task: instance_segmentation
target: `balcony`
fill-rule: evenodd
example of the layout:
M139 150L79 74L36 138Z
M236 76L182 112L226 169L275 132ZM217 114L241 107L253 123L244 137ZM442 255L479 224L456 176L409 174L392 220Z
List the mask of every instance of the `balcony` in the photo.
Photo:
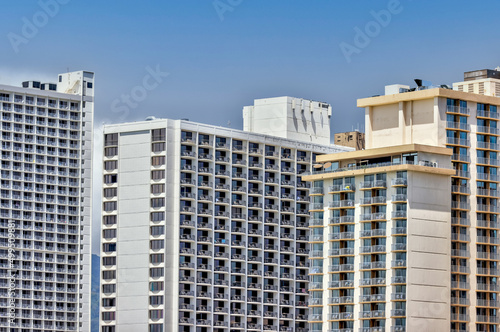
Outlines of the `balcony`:
M451 249L451 256L460 257L470 257L470 252L468 250L460 249Z
M392 211L391 216L394 219L403 218L407 218L407 211Z
M467 107L451 105L447 105L446 112L449 113L454 113L464 115L470 115L470 111Z
M364 311L360 312L360 319L373 318L385 318L385 311L383 310L373 310L369 311ZM365 329L362 329L360 330L364 332Z
M470 131L470 125L466 123L462 123L458 122L447 121L446 124L446 128L449 129L455 130Z
M322 195L324 194L324 190L323 187L315 187L311 188L310 194L313 195Z
M406 276L393 276L391 279L391 283L394 284L402 284L406 283Z
M407 178L393 178L391 181L391 185L394 186L407 186Z
M447 137L447 140L446 144L451 145L456 145L465 146L469 147L470 145L470 140L457 138L453 137Z
M364 262L360 263L360 268L361 270L374 269L384 269L386 265L386 262L384 261L375 261L371 262Z
M476 284L477 290L486 291L492 291L497 292L499 289L498 285L494 284L480 283L478 283ZM468 285L463 285L466 286Z
M487 126L477 126L476 130L478 134L479 133L483 133L488 134L499 135L500 131L500 129L499 128L495 128Z
M199 326L210 326L212 325L211 320L202 319L198 319L196 322L196 325Z
M391 266L394 267L406 267L407 263L407 261L405 260L394 260L391 262Z
M391 310L391 317L402 317L406 316L406 310L404 309L393 309L395 310Z
M494 150L498 150L500 149L500 145L498 143L494 143L478 141L477 144L477 148L480 149ZM483 162L480 163L485 163L484 160L486 158L478 158L478 159L482 159ZM479 160L478 161L479 164Z

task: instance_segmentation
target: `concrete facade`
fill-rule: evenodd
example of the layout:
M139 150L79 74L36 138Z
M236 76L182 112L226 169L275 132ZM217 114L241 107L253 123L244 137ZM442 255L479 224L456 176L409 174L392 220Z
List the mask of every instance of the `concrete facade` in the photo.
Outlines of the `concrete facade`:
M499 308L498 298L498 248L499 242L497 238L498 224L498 168L500 164L498 157L499 146L497 140L500 133L498 127L499 116L497 111L500 101L495 88L479 87L483 83L498 84L499 80L494 78L485 78L473 79L468 78L466 82L454 83L455 90L436 88L426 89L358 100L358 106L365 107L367 148L386 148L398 144L425 144L438 147L447 147L452 153L452 163L455 173L451 178L451 202L450 206L451 224L451 239L450 246L451 273L447 281L451 285L450 316L451 331L497 331L498 325L497 312ZM468 89L462 88L466 85L471 85Z
M410 144L406 145L337 154L318 157L318 162L324 166L303 179L311 182L311 265L319 267L309 272L311 277L309 306L313 314L310 321L311 331L359 331L368 332L391 331L443 331L449 328L450 306L449 260L450 256L450 179L454 171L451 167L450 157L451 152L445 149Z
M0 225L0 329L7 331L90 331L91 243L92 177L92 150L94 99L94 74L86 71L59 74L57 83L46 83L35 81L23 82L23 87L0 85L0 101L2 109L1 214ZM9 312L15 312L15 319L9 319Z
M301 179L302 172L309 171L317 155L350 150L346 148L322 145L179 120L158 119L149 121L105 126L103 209L103 228L101 268L101 296L100 329L104 332L121 331L284 331L308 331L309 186Z
M330 120L332 112L330 105L326 103L290 97L278 97L276 98L256 99L253 106L248 106L244 107L243 112L244 126L243 130L263 134L307 142L326 145L330 144Z

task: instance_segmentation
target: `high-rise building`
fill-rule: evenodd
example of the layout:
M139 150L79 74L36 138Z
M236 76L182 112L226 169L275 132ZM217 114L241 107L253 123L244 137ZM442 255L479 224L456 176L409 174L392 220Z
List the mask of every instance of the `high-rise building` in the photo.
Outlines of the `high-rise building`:
M329 105L287 97L255 101L256 105L268 103L284 111L289 105L296 105L296 112L290 117L283 111L270 119L269 113L253 114L252 119L258 126L247 132L180 120L154 119L147 121L104 126L104 168L101 281L101 307L100 328L102 332L127 331L176 331L183 332L218 331L308 331L309 229L309 185L300 179L303 172L309 171L317 155L350 150L311 142L311 138L321 129L329 136ZM310 118L301 130L308 140L303 141L251 132L259 127L260 117L265 117L272 124L290 133L303 116Z
M94 99L94 74L86 71L59 74L57 83L23 82L21 87L0 85L0 100L2 116L2 127L0 215L0 325L2 331L90 331L91 206L92 138Z
M492 71L486 71L486 77L466 73L466 77L478 77L480 81L466 80L473 87L464 93L462 83L454 84L455 90L422 85L419 79L415 90L403 85L386 86L386 95L358 100L358 106L365 108L366 150L318 157L319 166L310 176L303 176L303 180L312 181L311 233L318 236L313 243L311 265L324 265L323 272L312 275L309 303L313 314L311 320L312 331L498 331L499 255L498 223L499 145L497 141L500 132L498 128L500 99L489 89L474 89L475 84L486 80L492 85L498 85L500 80L493 77ZM311 306L316 300L323 305Z

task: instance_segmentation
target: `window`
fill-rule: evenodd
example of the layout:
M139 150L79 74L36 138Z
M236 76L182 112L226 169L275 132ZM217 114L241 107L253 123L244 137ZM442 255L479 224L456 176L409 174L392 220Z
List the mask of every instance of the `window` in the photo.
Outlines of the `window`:
M115 252L116 250L116 243L106 243L104 244L103 245L103 251L106 252Z
M163 318L163 310L150 310L150 319L154 320ZM160 331L162 331L161 329Z
M59 77L59 82L62 82L62 77L60 74L59 76L58 79Z
M162 129L153 129L152 132L152 140L153 142L162 141L166 141L165 135L166 131L163 127Z
M151 199L151 207L153 208L157 208L164 207L165 205L165 198L155 198Z
M152 278L163 277L164 275L164 268L150 268L150 277Z
M116 290L116 284L106 284L104 285L103 285L102 289L103 293L114 293Z
M149 332L162 332L163 330L163 324L150 324L149 327Z
M87 88L92 89L93 87L93 83L91 82L87 82Z
M117 216L115 215L111 215L113 216L104 216L103 219L103 224L106 225L113 225L117 223Z
M152 180L158 180L165 179L165 170L155 170L151 172L151 176Z
M104 168L106 171L110 171L114 170L118 168L118 161L106 161L104 164Z
M150 255L150 262L154 264L157 263L163 263L164 261L164 254L154 254Z
M102 315L102 319L105 321L115 320L115 312L103 312Z
M165 213L163 212L154 212L152 213L151 214L151 221L161 221L165 220Z
M164 249L164 241L162 240L151 240L150 243L150 248L154 250Z
M155 184L151 185L151 192L152 194L156 194L165 193L165 185L163 184Z
M150 305L162 305L163 303L163 296L150 296Z
M105 147L110 146L117 146L118 144L118 133L114 133L112 134L105 134L104 141L104 145Z
M117 183L117 174L107 174L109 175L104 175L104 183L107 184L112 184Z
M116 331L115 326L102 326L102 328L101 332L114 332Z
M106 298L102 299L102 306L105 307L112 307L116 305L115 302L116 304L116 299L114 298Z
M164 233L164 226L152 226L151 229L151 235L154 236L163 235Z
M105 266L109 266L116 265L116 257L103 257L103 265Z
M104 280L115 279L116 277L116 270L112 270L114 271L103 271L102 275Z
M106 239L116 238L117 232L117 230L115 229L111 229L109 230L104 230L103 233L103 237Z
M156 156L152 157L152 166L160 166L165 165L165 156Z
M105 212L109 212L117 210L117 202L104 202L103 204L103 208Z
M106 188L108 189L104 189L104 197L107 198L112 198L117 196L117 188Z
M162 142L158 143L153 143L152 146L152 151L155 152L160 152L165 151L166 147L166 143Z
M105 153L104 153L106 157L112 157L117 155L118 153L118 148L116 147L109 147L105 148Z
M150 291L160 291L164 290L164 283L162 282L150 282Z

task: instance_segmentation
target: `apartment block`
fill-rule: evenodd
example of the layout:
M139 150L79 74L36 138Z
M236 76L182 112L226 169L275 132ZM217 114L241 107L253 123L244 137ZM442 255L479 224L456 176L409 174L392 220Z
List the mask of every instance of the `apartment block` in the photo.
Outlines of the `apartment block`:
M100 328L102 332L123 331L178 331L182 332L217 331L309 331L309 184L302 180L301 174L310 170L318 155L346 151L350 149L286 138L201 124L182 120L153 119L146 121L104 126L104 157ZM329 127L329 122L319 123L323 119L327 119L329 107L319 102L307 101L313 111L307 130L314 134L313 128ZM302 105L301 99L287 97L256 101L256 103L283 104L280 108L286 109L288 104ZM284 131L292 131L295 125L293 119ZM254 114L252 121L259 122L259 115ZM287 113L280 113L279 117L288 118Z
M0 330L8 331L90 331L91 221L92 132L94 101L94 74L86 71L59 74L57 83L44 83L37 81L22 82L22 87L0 85L1 129L2 141L0 173Z
M313 184L313 208L312 226L319 235L323 231L323 240L317 246L319 261L326 265L325 272L316 279L319 283L310 296L310 303L315 294L328 302L317 308L312 325L313 330L332 331L422 331L498 331L498 245L498 172L499 162L498 127L500 98L486 89L471 89L467 92L456 83L454 89L421 85L413 89L403 85L386 86L386 95L358 100L358 106L365 109L366 151L320 157L312 175L302 177ZM465 74L466 84L480 84L484 79L495 85L500 82L490 69L483 74ZM380 277L384 279L379 286L374 287Z
M450 149L412 144L320 156L316 159L323 167L303 179L312 182L310 211L312 215L310 225L311 259L309 299L311 331L356 331L371 332L394 331L443 331L449 329L450 301L449 267L450 253L450 178L455 172L451 167L451 153Z

